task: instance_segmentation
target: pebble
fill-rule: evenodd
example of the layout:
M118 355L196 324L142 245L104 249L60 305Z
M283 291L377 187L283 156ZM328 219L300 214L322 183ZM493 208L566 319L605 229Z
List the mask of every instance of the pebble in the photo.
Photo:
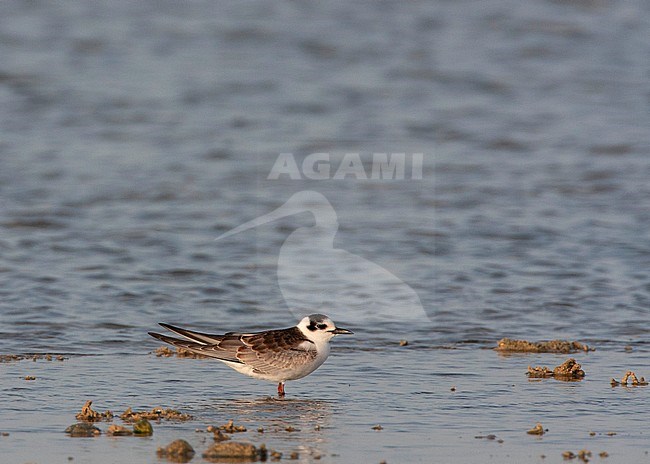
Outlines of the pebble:
M70 426L65 429L65 433L69 434L73 437L92 437L100 435L101 433L100 429L89 423L85 422L80 422Z
M542 435L546 432L545 431L541 423L537 423L534 427L526 432L527 434L536 435Z
M160 457L172 458L176 462L180 462L182 463L189 462L195 454L195 452L191 445L186 441L182 439L179 439L172 442L165 447L159 447L155 453Z
M141 419L133 425L133 433L137 435L144 436L149 436L153 434L153 428L150 422L146 419Z
M258 457L258 449L253 445L248 443L234 442L222 442L220 443L215 443L202 454L203 458L213 459L216 458L248 458L253 459Z

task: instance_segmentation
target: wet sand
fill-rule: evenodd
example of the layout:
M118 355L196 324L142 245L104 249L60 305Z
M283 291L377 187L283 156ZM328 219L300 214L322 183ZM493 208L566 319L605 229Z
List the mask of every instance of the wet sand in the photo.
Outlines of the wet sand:
M526 377L528 364L561 365L566 354L499 354L486 345L430 346L416 340L406 346L395 345L376 350L350 344L337 347L329 361L311 377L287 385L288 396L281 401L273 396L274 385L249 379L207 360L156 357L154 353L72 356L64 363L17 361L3 364L2 394L9 399L0 405L0 430L10 434L2 437L5 462L64 462L71 456L74 462L161 462L155 451L183 438L196 452L191 462L207 462L201 455L216 442L211 431L234 421L234 427L246 427L246 431L229 430L233 441L265 446L282 454L282 462L297 454L301 462L448 462L563 462L562 452L589 450L596 463L606 451L608 462L643 461L650 449L645 434L649 388L641 386L610 386L611 377L621 378L629 369L644 374L647 351L626 351L622 345L612 344L575 356L587 375L576 383ZM153 435L147 437L106 435L110 424L131 426L117 417L130 406L135 410L171 408L194 417L189 420L151 420ZM95 411L113 410L114 420L93 422L103 433L95 438L75 438L63 433L89 398ZM544 435L527 434L537 422L543 423ZM36 381L25 382L25 375L35 375ZM106 382L106 370L112 372L111 382Z

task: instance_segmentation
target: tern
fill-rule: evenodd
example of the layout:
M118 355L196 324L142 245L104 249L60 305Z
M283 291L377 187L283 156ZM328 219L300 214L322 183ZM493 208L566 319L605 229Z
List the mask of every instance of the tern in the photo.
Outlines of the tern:
M193 331L164 323L159 323L163 327L185 338L181 339L149 331L150 336L174 346L183 348L192 352L217 359L236 371L254 378L278 383L277 391L280 398L285 396L285 382L302 378L310 374L323 364L330 354L330 341L335 335L354 334L350 330L337 327L329 317L321 314L314 314L305 317L294 327L251 333L230 332L223 334L211 334Z

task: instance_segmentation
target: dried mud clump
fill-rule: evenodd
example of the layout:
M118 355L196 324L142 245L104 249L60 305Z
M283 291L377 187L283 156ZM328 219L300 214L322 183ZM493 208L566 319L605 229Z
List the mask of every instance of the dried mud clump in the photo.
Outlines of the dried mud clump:
M186 358L199 359L208 358L208 356L196 353L181 347L176 347L175 351L167 346L162 346L154 350L154 354L158 357L173 357L174 355L180 358Z
M67 433L72 437L94 437L100 435L101 433L100 429L91 424L87 422L80 422L70 426L65 429L65 433Z
M112 420L114 416L112 412L108 410L104 413L100 413L96 411L91 408L92 400L87 400L79 413L75 417L79 420L91 422L106 420Z
M133 411L130 407L119 416L122 420L128 423L132 423L144 419L157 421L166 420L185 421L192 420L193 416L171 409L154 408L149 411Z
M162 346L157 348L154 352L154 354L158 357L171 357L176 353L172 349L167 346Z
M258 458L260 454L259 450L253 445L248 443L234 442L221 442L214 444L205 451L202 455L202 457L209 460L214 459L228 458L247 459L254 460Z
M545 433L545 429L543 427L541 423L537 423L534 427L526 432L527 434L534 435L542 435Z
M571 358L562 364L554 368L553 373L554 378L558 379L581 379L585 377L585 372L581 369L581 365L577 363L575 359Z
M633 371L627 371L622 378L620 382L613 378L611 379L610 383L613 387L619 385L628 386L629 383L633 386L647 386L648 383L643 376L639 380L636 375Z
M534 367L528 366L527 374L529 378L547 378L553 376L553 372L545 366L541 367L538 366Z
M177 347L176 357L181 358L202 359L206 359L210 357L208 356L197 353L191 351L180 347Z
M170 443L165 447L159 447L156 452L159 457L168 459L175 462L185 463L190 461L194 457L195 452L191 445L186 440L179 439Z
M233 434L231 433L245 432L247 431L246 427L238 425L234 425L233 421L231 418L226 424L219 427L218 426L218 430L220 430L226 433L228 433Z
M497 342L497 346L494 350L505 352L518 352L541 353L562 353L566 354L583 351L593 351L593 349L584 344L575 341L555 340L543 342L531 342L524 340L515 340L507 338L503 338Z
M213 430L213 438L215 442L218 442L230 440L230 436L218 429L214 429L216 430Z
M44 359L48 361L52 361L54 359L58 361L62 361L67 358L61 355L58 355L54 358L53 355L48 354L44 355L40 354L26 355L6 354L2 354L0 357L0 363L18 361L27 360L31 359L33 361Z
M562 453L563 458L566 460L570 460L575 458L577 456L571 451L566 451Z
M585 376L585 372L581 369L581 365L577 363L575 359L571 358L560 365L556 367L551 371L546 366L542 367L533 367L529 366L528 369L527 374L529 378L545 378L552 377L558 380L582 380Z
M571 451L566 451L562 453L564 460L572 460L576 458L580 460L585 463L589 462L592 455L591 451L585 449L578 451L577 455Z

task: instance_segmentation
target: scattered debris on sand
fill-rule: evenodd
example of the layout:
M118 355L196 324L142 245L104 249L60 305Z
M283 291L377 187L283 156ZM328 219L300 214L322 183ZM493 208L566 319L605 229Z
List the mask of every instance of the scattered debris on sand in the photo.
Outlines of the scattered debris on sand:
M295 460L299 459L299 453L296 451L292 451L290 454L289 459L291 460Z
M108 427L108 428L106 432L107 435L116 436L129 436L133 435L133 431L126 428L126 427L119 425L113 424Z
M618 386L619 385L628 386L628 380L630 381L629 383L633 386L647 386L648 383L643 376L639 380L636 375L633 371L627 371L622 378L620 382L613 378L611 379L610 383L612 387Z
M172 357L175 353L176 352L167 346L161 346L154 350L154 354L158 357Z
M65 429L65 433L69 433L71 437L93 437L101 434L101 430L90 423L86 422L80 422L70 426Z
M473 437L476 439L485 439L489 441L496 441L496 442L501 444L504 443L504 440L499 438L494 434L490 434L483 436L484 435L480 435Z
M157 455L162 458L167 458L175 462L184 463L189 462L194 456L195 452L191 445L186 441L181 438L170 443L165 447L159 447L156 452Z
M546 366L540 367L534 367L528 366L527 374L529 378L545 378L552 377L558 380L580 380L585 377L585 372L581 369L581 365L577 363L575 359L571 358L560 365L556 367L551 371Z
M374 426L373 425L372 430L380 431L383 430L383 427L380 425L378 424Z
M230 436L218 429L213 430L213 437L215 442L219 442L223 441L230 440Z
M208 356L196 353L181 347L176 347L176 351L172 349L167 346L161 346L152 352L158 357L171 357L175 356L179 358L188 358L199 359L208 358Z
M617 432L610 431L606 432L600 432L590 431L588 435L592 437L597 435L616 436L617 434Z
M177 351L176 356L179 358L205 359L207 359L210 357L205 355L197 353L194 352L180 347L177 347Z
M226 433L228 433L233 434L231 433L245 432L247 431L246 427L238 425L234 425L234 423L232 419L231 419L224 425L218 427L218 430L220 430Z
M599 457L602 458L607 458L609 456L608 452L604 451L603 451L599 453Z
M581 369L581 365L577 363L575 359L571 358L562 364L554 368L553 372L553 376L557 379L558 378L571 379L581 379L585 377L585 372Z
M49 354L28 354L24 355L8 354L0 354L0 363L26 360L30 360L35 361L44 359L51 362L54 358L58 361L62 361L68 359L61 355L56 355L56 356Z
M109 409L103 413L99 413L91 408L92 400L87 400L79 413L75 416L77 420L92 422L100 421L105 420L109 421L113 419L114 415Z
M136 435L145 436L149 436L153 434L153 428L150 422L147 419L143 418L133 424L133 433Z
M129 423L138 421L141 419L160 421L164 419L167 420L184 421L193 420L193 416L178 411L173 409L154 408L149 411L134 411L129 406L119 417L124 421Z
M400 340L399 343L400 346L408 346L409 344L410 343L406 340Z
M549 369L545 366L542 367L538 366L534 367L528 366L527 375L531 378L547 378L553 376L553 371Z
M578 451L577 454L574 453L570 451L566 451L562 454L565 460L571 460L575 458L577 458L585 463L589 462L590 458L592 455L591 451L589 451L585 449Z
M534 435L540 435L540 436L544 434L546 430L543 427L541 423L537 423L534 427L526 432L527 434Z
M31 381L36 380L36 377L34 376L27 375L29 376L25 376L25 380L27 381Z
M507 338L503 338L497 342L497 346L494 350L505 352L517 352L540 353L562 353L566 354L583 351L587 352L595 350L586 345L575 341L556 340L541 342L531 342L524 340L515 340Z
M260 451L253 445L249 443L233 442L227 442L216 443L209 447L202 455L203 458L207 459L234 458L256 460L260 455Z

